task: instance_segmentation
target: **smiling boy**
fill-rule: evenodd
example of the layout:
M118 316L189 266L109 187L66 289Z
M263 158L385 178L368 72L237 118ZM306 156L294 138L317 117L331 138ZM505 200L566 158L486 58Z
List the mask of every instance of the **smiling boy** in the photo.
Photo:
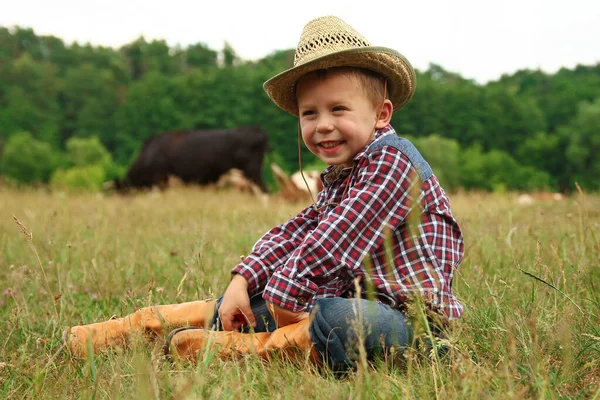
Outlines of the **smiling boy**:
M415 74L407 60L395 50L373 46L353 28L337 17L322 17L309 22L304 29L297 48L294 67L268 80L264 86L268 95L280 108L298 117L302 138L308 149L330 166L321 174L324 188L319 194L316 203L263 235L254 246L251 254L232 269L232 279L224 295L215 303L197 302L198 314L209 315L216 309L211 325L219 331L200 329L207 321L192 317L195 327L174 330L167 339L167 351L191 359L209 342L219 344L221 355L255 353L267 357L274 352L296 349L310 350L312 359L337 368L354 367L358 346L363 346L369 360L394 347L401 349L412 345L414 330L407 312L408 306L415 298L422 299L431 314L445 320L460 318L463 308L452 292L453 273L462 260L464 248L461 229L451 213L449 200L430 167L410 142L397 136L390 123L393 113L409 101L415 89ZM85 329L72 330L72 342L88 340ZM185 315L166 320L179 325Z
M287 327L286 338L291 344L312 343L314 357L337 367L354 366L352 347L357 346L356 320L360 314L359 329L367 333L362 342L370 359L393 346L401 347L411 346L414 333L406 313L407 305L416 296L420 296L431 311L443 320L459 318L463 308L452 292L453 273L462 259L464 248L461 230L451 213L449 201L430 167L410 142L397 136L390 123L394 111L406 104L414 92L415 78L413 69L403 56L391 49L371 46L366 39L339 18L324 17L309 22L305 27L296 51L295 66L265 83L265 91L279 107L298 117L302 139L311 152L331 166L322 173L324 187L315 205L307 208L283 224L266 233L255 245L252 253L233 270L233 279L217 309L224 331L241 328L246 322L256 326L256 317L250 299L263 298L278 327ZM192 333L175 341L180 352L201 347L195 343ZM410 229L409 218L410 213L420 216L416 231ZM365 300L368 285L373 288L375 300ZM386 244L386 230L392 240ZM393 254L393 260L386 260L386 254ZM267 343L264 347L272 351L274 347ZM369 258L370 270L364 268Z

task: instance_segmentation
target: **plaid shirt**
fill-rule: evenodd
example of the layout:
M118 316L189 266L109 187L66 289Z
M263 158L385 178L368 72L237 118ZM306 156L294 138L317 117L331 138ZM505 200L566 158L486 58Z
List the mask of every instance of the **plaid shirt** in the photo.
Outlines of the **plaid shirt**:
M267 232L255 245L251 254L231 271L244 276L249 284L249 294L253 295L263 291L264 299L294 312L311 310L317 297L353 297L355 293L355 278L359 278L362 296L366 295L366 288L375 291L376 300L399 309L415 294L421 294L431 308L453 319L461 316L463 308L454 296L451 288L454 270L458 267L464 252L462 233L451 212L448 199L434 174L421 183L409 158L395 147L385 146L369 152L371 144L387 135L397 135L390 125L377 132L371 142L354 157L355 168L328 167L322 174L324 188L319 194L316 206L307 207L294 217ZM415 204L420 204L420 212L411 212ZM385 260L393 256L392 267Z

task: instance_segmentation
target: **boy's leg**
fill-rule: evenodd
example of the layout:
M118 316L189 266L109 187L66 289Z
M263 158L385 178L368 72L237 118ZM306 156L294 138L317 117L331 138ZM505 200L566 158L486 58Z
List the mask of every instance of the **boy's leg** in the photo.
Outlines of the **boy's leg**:
M199 351L204 350L209 346L217 351L218 355L225 359L232 357L238 358L246 354L255 354L262 358L269 359L272 355L295 358L299 355L309 355L313 361L319 362L319 355L314 352L309 332L310 319L306 319L300 322L276 329L271 332L257 332L247 333L232 331L214 331L202 329L195 329L175 330L169 335L164 348L166 355L176 354L179 358L194 362Z
M215 331L200 329L184 329L174 330L167 338L164 349L166 354L170 355L173 350L181 358L191 361L195 361L197 352L210 345L216 348L222 358L236 357L246 354L252 353L264 358L268 358L275 353L294 357L306 350L313 350L308 327L310 323L309 319L277 329L276 324L263 298L261 292L250 299L251 307L256 320L256 327L252 330L246 327L241 332L231 331L222 331L218 317L218 308L222 299L218 300L213 319L211 325ZM318 361L317 353L311 353L313 360Z
M216 300L203 300L170 305L161 305L142 308L133 313L122 318L111 319L104 322L75 326L65 333L65 339L73 355L79 357L86 357L88 346L90 340L94 352L113 346L124 345L131 333L148 333L155 335L162 333L164 327L170 328L189 325L203 327L210 321L215 312Z
M274 330L257 330L253 333L233 332L217 332L200 329L173 332L168 339L166 351L171 351L171 346L182 359L194 360L197 352L209 345L216 346L219 355L227 357L253 353L267 359L274 353L288 356L303 351L310 351L311 360L318 362L325 361L335 369L346 369L354 367L359 357L359 343L363 343L367 359L371 360L378 355L386 354L394 359L402 356L404 348L412 346L413 330L404 314L388 306L372 301L360 299L329 298L318 299L309 319ZM265 308L266 316L271 316Z
M142 308L133 313L122 318L116 318L103 322L77 326L72 327L66 334L66 340L73 355L79 357L85 357L88 346L88 340L91 340L92 348L94 352L107 348L126 344L129 335L135 333L149 333L153 335L161 334L164 326L171 328L189 326L215 329L219 329L218 316L218 307L223 297L216 300L207 300L167 305L161 305ZM268 310L261 294L257 294L251 298L251 306L257 322L255 332L268 332L275 330L275 322Z
M400 356L403 348L412 344L413 331L403 313L376 302L358 299L332 298L328 299L318 299L309 319L271 331L257 331L253 333L231 332L212 332L202 329L195 329L173 332L167 341L166 352L173 348L179 357L193 361L198 351L203 349L208 345L215 346L222 357L229 357L252 353L268 359L273 353L287 356L296 354L300 351L310 351L310 359L318 363L325 361L335 369L346 369L354 367L359 356L358 343L363 342L367 358L372 360L375 356L395 348Z
M359 343L363 343L367 359L371 360L376 356L386 354L390 356L402 356L404 348L412 345L413 331L405 314L386 305L363 299L323 298L317 300L312 315L313 321L310 326L310 335L316 350L322 360L329 364L333 369L342 370L355 367L356 362L359 358Z

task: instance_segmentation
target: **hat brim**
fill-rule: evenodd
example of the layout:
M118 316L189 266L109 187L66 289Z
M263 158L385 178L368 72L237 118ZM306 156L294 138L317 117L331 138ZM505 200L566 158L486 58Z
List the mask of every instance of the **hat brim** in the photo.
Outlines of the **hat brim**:
M393 105L394 110L398 110L408 102L414 93L416 85L416 79L414 71L407 59L398 52L390 48L371 46L344 50L323 56L289 69L267 80L263 85L264 89L275 104L285 111L298 117L298 111L295 90L296 83L303 75L316 70L337 67L357 67L371 70L387 78L389 97Z

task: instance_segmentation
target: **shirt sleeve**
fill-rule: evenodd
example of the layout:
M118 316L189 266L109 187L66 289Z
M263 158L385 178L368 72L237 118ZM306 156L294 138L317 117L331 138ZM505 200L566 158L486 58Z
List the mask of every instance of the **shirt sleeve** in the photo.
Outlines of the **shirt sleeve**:
M255 244L250 255L245 258L242 262L232 269L232 273L237 273L242 275L248 282L248 287L249 295L251 296L262 291L272 272L288 259L294 250L301 245L307 233L314 229L317 224L317 213L312 206L310 206L301 211L299 214L280 225L273 228L263 235Z
M264 299L284 308L296 312L305 310L313 304L320 286L348 285L356 276L364 276L362 265L363 257L383 245L385 226L399 226L419 199L419 180L415 170L407 157L393 147L385 146L366 157L358 166L357 178L348 191L347 197L339 204L333 207L314 229L307 234L285 263L275 270L268 281L263 294Z

